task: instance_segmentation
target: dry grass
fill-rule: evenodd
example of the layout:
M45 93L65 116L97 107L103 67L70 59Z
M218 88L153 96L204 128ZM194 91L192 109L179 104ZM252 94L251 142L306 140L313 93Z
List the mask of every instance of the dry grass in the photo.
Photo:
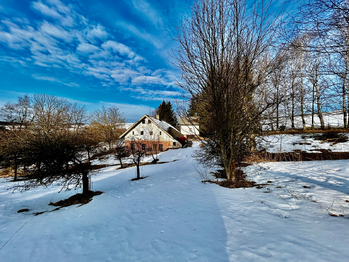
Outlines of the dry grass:
M341 128L333 128L319 129L321 128L311 129L309 128L304 130L302 129L285 130L281 131L280 130L274 131L265 131L261 134L264 135L272 135L291 134L302 134L321 133L349 133L349 129Z
M296 161L313 161L332 160L336 160L349 159L349 152L332 152L326 149L317 149L314 151L319 151L321 152L311 153L305 151L297 150L293 152L277 153L261 152L257 153L253 156L244 160L248 163L261 162L273 162Z
M4 168L0 169L0 178L9 178L14 177L14 170L10 167L6 167L8 168ZM23 172L19 169L17 172L17 177L19 181L22 178L24 178Z
M104 192L98 191L89 191L89 193L88 195L78 194L72 196L67 199L59 201L54 203L50 202L49 205L56 206L60 207L59 208L73 205L80 204L80 206L88 203L92 200L93 196L99 195L103 193Z
M13 171L9 168L2 168L4 169L0 169L0 178L6 178L13 177L14 175Z

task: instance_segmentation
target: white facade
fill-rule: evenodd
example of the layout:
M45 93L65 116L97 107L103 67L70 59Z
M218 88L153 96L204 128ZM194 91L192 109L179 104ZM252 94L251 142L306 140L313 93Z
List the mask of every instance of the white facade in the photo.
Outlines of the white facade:
M180 132L169 124L163 121L158 120L152 117L145 115L124 133L120 137L125 139L125 141L150 141L155 142L159 144L163 144L163 149L172 148L178 148L182 146L180 142L173 137L170 132L170 129L172 129L179 133Z
M145 118L144 124L142 121L138 123L135 127L125 135L125 140L129 140L130 141L134 140L136 141L141 140L162 141L177 141L171 136L162 130L149 119Z
M199 125L181 125L180 127L180 131L183 135L188 136L188 135L197 136L199 135Z

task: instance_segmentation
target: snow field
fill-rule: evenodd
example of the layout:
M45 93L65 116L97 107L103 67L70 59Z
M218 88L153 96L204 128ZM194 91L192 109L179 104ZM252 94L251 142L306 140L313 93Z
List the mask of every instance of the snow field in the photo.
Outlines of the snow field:
M149 177L136 181L129 181L137 175L135 167L117 170L115 166L106 167L92 177L93 190L103 191L103 195L95 196L91 202L82 206L72 206L34 216L33 212L50 211L56 207L48 206L49 201L55 202L80 192L75 190L58 193L60 187L56 184L48 188L37 188L29 191L11 193L7 188L14 184L5 179L0 179L0 261L203 261L348 261L349 231L348 209L349 177L347 160L297 163L266 163L245 167L249 178L259 183L273 182L261 188L233 189L224 188L214 184L201 184L198 171L203 170L191 156L198 145L194 144L193 148L170 150L159 155L160 161L169 163L141 166L141 175ZM16 213L21 208L30 208L28 213ZM330 212L344 215L345 217L331 217ZM117 164L119 162L108 158L104 162Z
M333 152L349 152L349 141L335 144L314 139L313 135L320 135L322 134L288 134L274 135L258 137L257 140L260 149L266 148L267 152L274 153L292 152L295 150L300 150L312 153L321 152L317 149L325 149L330 150ZM345 133L344 136L349 136L349 133Z

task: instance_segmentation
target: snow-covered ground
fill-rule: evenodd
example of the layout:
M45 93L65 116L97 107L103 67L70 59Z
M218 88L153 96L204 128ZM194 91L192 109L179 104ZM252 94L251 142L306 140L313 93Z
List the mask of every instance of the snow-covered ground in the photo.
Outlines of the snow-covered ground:
M323 117L325 125L326 128L343 127L343 113L340 109L336 111L326 112L323 113ZM290 117L280 117L279 122L279 126L285 125L286 129L291 129L292 126ZM301 116L295 116L295 128L300 130L303 126L302 120ZM311 127L312 122L312 118L311 114L306 114L305 117L306 127ZM316 128L320 128L321 126L319 118L315 113L314 118L314 127ZM263 129L266 130L271 130L271 129L270 125L263 125ZM274 122L274 128L276 128L276 124ZM266 124L270 121L266 120Z
M5 179L0 179L0 261L162 261L348 261L349 251L349 196L349 161L343 160L337 161L278 163L266 163L245 167L249 178L259 183L271 182L262 188L232 189L224 188L214 184L201 184L199 172L205 172L191 157L194 149L200 149L195 142L194 147L168 151L159 155L160 161L169 163L142 166L142 176L149 176L139 181L129 181L137 175L135 167L119 170L112 166L102 169L100 173L92 177L92 189L103 191L103 195L95 196L91 202L82 206L72 206L34 216L33 212L48 211L55 209L47 204L66 198L78 192L73 190L59 193L59 186L55 185L48 188L37 188L29 191L11 193L7 188L14 184ZM17 213L17 209L30 208L28 213ZM328 215L334 213L337 217Z
M292 152L295 150L300 150L308 152L319 152L318 149L325 149L330 150L333 152L349 152L349 140L346 142L335 143L327 141L318 140L313 137L316 136L320 136L323 134L317 133L313 134L282 134L278 135L262 136L257 138L257 142L259 146L259 149L266 149L268 152L273 153ZM340 135L348 137L349 133L338 134Z

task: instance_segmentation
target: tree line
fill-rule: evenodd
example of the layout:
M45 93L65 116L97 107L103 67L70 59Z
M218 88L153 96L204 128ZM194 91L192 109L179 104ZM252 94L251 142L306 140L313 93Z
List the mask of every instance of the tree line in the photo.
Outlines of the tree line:
M323 115L325 111L340 110L343 114L342 126L346 128L349 124L349 30L349 5L347 1L331 0L308 0L298 3L297 11L287 17L282 9L279 14L275 13L276 1L216 0L200 0L193 5L191 16L183 20L177 35L178 48L173 55L176 60L176 65L181 71L181 79L178 84L188 93L189 109L182 112L190 121L190 116L200 116L200 132L203 136L203 150L199 152L198 159L207 166L218 165L223 166L228 180L238 186L242 178L237 171L237 167L242 160L255 151L255 136L259 135L267 124L271 130L283 129L287 119L291 124L292 130L297 127L296 117L301 119L301 128L306 129L308 125L314 130L317 117L321 130L326 127Z
M82 185L84 195L89 193L90 176L93 168L91 164L92 157L102 154L110 154L120 162L120 168L124 167L122 161L124 157L129 157L137 167L137 179L141 179L139 169L142 160L146 154L151 154L156 164L158 149L154 150L153 146L150 142L143 148L144 141L132 141L130 146L126 146L123 140L118 138L125 130L125 118L117 107L103 107L87 115L86 109L64 99L44 94L36 94L32 99L27 96L19 97L17 103L8 103L0 109L0 116L6 127L0 130L0 165L11 168L15 182L20 176L24 183L16 186L20 189L28 189L40 186L48 186L58 181L62 184L62 189L75 188ZM155 111L160 120L168 122L174 126L178 124L171 102L163 101Z
M111 107L98 109L88 116L85 109L64 99L43 94L37 94L31 99L27 96L18 98L18 103L9 103L0 109L1 116L8 127L1 131L0 142L0 153L3 165L12 167L14 174L14 180L18 180L18 174L25 178L25 182L19 185L23 190L43 185L48 186L57 181L62 182L62 190L83 185L83 194L89 194L89 176L91 172L91 156L102 148L118 155L122 153L116 150L120 145L116 144L119 136L123 130L125 119L117 107Z

